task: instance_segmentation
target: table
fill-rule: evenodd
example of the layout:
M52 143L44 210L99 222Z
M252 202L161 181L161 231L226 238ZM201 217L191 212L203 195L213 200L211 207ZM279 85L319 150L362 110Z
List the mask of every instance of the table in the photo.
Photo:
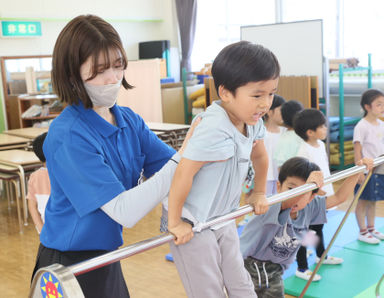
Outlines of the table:
M0 133L0 150L13 149L18 148L22 148L26 147L31 140L27 138L19 137L7 134L4 134Z
M164 123L150 122L146 122L147 126L153 131L161 131L166 132L182 130L188 130L190 126L191 125L187 125L168 123Z
M168 123L146 122L147 126L154 132L155 132L162 141L168 144L174 148L176 150L178 150L181 146L184 140L190 126L191 125L187 125Z
M0 151L0 172L5 173L13 173L17 174L20 180L20 190L22 201L24 214L24 225L28 225L27 221L28 215L26 196L25 175L25 170L32 170L36 169L42 165L41 161L37 157L34 152L17 149L8 150Z
M14 129L4 131L3 133L9 135L21 137L31 139L35 139L35 138L43 133L48 131L48 127L30 127L26 128Z

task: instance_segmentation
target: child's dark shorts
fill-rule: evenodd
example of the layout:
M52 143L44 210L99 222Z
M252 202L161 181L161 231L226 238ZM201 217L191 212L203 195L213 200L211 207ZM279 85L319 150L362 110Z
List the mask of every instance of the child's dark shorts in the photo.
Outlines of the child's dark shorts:
M281 265L273 263L269 261L260 261L255 259L249 256L244 262L245 267L251 276L252 280L254 284L255 291L259 297L268 298L284 298L284 285L282 277L283 273L283 269Z

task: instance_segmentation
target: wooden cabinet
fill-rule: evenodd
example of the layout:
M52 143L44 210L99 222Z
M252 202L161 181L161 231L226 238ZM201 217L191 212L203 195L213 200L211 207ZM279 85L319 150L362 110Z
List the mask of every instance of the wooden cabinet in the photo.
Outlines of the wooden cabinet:
M23 121L20 114L21 110L25 111L30 103L20 104L18 97L27 93L32 94L50 92L49 88L44 88L49 85L52 60L51 55L39 55L37 56L8 56L0 57L0 66L5 108L5 113L6 119L3 119L3 112L0 106L0 131L7 129L15 129L32 125L34 122L43 119L30 119ZM46 99L37 99L36 103L41 102ZM2 98L0 90L0 99Z
M281 96L288 100L296 100L302 103L305 108L312 108L319 109L319 91L318 78L315 76L281 76L279 79L278 88L276 93Z
M18 123L20 128L31 127L37 122L47 121L56 118L60 113L62 109L61 104L55 108L49 108L58 98L55 94L47 94L45 95L22 95L18 96L17 100L18 104L18 115L19 121ZM34 105L42 107L42 112L38 115L22 115L27 111Z

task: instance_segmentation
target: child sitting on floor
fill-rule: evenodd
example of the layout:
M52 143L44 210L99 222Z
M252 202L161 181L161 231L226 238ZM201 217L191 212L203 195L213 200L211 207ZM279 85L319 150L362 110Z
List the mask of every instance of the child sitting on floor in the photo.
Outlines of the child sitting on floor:
M43 144L47 133L43 133L34 139L33 144L33 150L36 155L43 164L45 165L31 174L28 183L28 192L27 196L28 202L28 209L37 231L40 234L42 228L44 223L44 213L45 209L50 193L50 183L45 157L43 151Z
M266 214L253 217L244 228L240 238L240 246L246 267L252 278L258 297L265 297L284 298L284 284L282 278L283 273L294 261L299 248L308 231L309 225L314 224L322 224L326 222L326 209L339 205L346 200L353 191L359 177L358 173L346 179L336 193L331 196L318 196L312 191L271 206ZM294 157L285 162L280 170L277 189L279 193L301 186L307 183L316 183L320 188L323 183L322 173L317 165L302 157ZM364 158L356 164L360 165L365 164L370 171L373 166L373 160Z

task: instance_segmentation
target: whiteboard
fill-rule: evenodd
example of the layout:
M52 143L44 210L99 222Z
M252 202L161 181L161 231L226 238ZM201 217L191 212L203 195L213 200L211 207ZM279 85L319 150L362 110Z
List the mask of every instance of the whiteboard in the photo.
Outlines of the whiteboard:
M246 26L241 26L241 40L249 41L254 43L263 45L274 53L278 59L281 67L281 75L297 75L318 76L319 86L319 96L323 98L323 31L322 20L310 20L306 21L284 23L280 23L264 25Z

